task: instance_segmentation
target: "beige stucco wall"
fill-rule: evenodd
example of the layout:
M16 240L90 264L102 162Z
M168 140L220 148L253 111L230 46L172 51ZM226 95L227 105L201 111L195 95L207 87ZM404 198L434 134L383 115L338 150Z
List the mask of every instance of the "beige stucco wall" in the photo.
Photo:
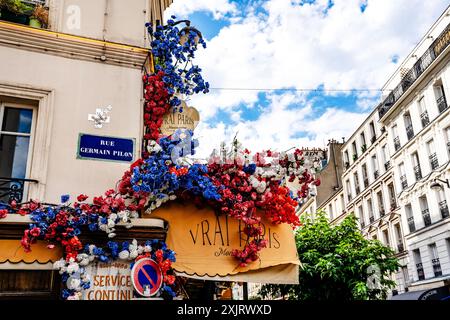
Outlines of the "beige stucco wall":
M31 167L29 178L37 178L41 181L40 190L43 194L42 200L49 202L59 202L60 194L71 193L72 199L81 192L91 196L98 195L109 188L113 188L130 164L92 160L77 160L76 156L79 133L84 133L136 139L136 144L134 158L139 157L142 132L142 84L140 70L93 62L71 59L6 47L0 47L0 85L6 83L11 85L26 86L33 88L44 88L53 92L53 121L50 130L51 135L49 151L47 172L37 172ZM111 121L101 129L95 129L92 122L87 120L88 113L94 113L96 108L108 106L112 104ZM46 151L36 144L33 153L33 163ZM39 194L36 190L37 186L33 186L30 190L31 195Z

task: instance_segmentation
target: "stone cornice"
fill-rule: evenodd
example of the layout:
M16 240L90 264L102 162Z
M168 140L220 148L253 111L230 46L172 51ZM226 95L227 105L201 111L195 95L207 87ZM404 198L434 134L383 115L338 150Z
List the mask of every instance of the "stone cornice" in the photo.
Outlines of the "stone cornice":
M22 25L0 21L0 46L6 46L24 50L60 56L72 59L84 60L99 63L123 66L123 67L141 69L148 55L149 49L126 45L72 35L60 33L42 29L38 29Z

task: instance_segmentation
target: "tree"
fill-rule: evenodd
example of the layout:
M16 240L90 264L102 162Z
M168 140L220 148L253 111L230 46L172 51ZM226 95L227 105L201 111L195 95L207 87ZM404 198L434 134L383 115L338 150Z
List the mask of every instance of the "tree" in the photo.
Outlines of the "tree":
M318 212L314 220L310 216L302 220L303 224L296 232L296 243L299 256L302 265L299 275L299 285L264 285L259 293L265 298L280 295L288 299L303 300L353 300L386 299L388 290L395 286L395 282L390 277L392 273L398 270L399 264L394 252L379 241L365 239L358 229L357 220L353 214L346 217L340 225L331 226L324 212Z

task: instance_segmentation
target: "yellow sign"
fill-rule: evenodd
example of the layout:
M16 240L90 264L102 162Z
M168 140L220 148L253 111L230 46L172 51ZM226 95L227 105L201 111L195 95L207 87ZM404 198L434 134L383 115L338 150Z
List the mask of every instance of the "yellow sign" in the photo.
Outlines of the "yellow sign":
M242 249L249 239L243 231L245 225L237 220L224 215L217 216L211 208L198 209L194 204L182 204L174 202L166 205L154 211L149 217L155 217L163 219L169 222L169 228L166 241L169 248L176 252L176 262L172 265L177 272L189 275L214 277L218 276L223 277L248 273L252 274L251 282L268 282L268 275L258 278L254 271L271 271L267 268L277 267L277 274L273 276L270 282L280 281L286 283L286 279L281 279L287 275L280 271L286 266L294 266L297 271L300 264L297 253L293 231L291 227L285 224L275 225L263 218L262 223L264 237L267 241L267 247L260 251L260 259L244 267L238 267L238 262L232 255L232 249ZM294 279L290 278L287 283L298 283L298 278Z
M193 107L188 107L184 101L182 101L181 107L183 112L169 110L164 116L162 125L160 129L162 134L168 136L172 135L176 130L181 129L194 130L198 124L200 118L198 110Z

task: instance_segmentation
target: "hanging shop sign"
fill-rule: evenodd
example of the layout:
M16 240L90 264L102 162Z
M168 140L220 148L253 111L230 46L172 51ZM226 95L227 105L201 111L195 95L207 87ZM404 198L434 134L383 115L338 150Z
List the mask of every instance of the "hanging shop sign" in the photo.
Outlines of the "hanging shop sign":
M193 204L169 203L151 213L150 217L157 217L168 221L170 226L167 236L166 243L177 252L177 259L173 265L174 271L187 277L215 279L226 278L231 281L233 276L239 276L240 281L248 281L262 283L298 283L298 268L300 264L298 257L292 228L286 224L274 224L262 217L263 236L267 241L267 247L260 254L260 260L243 267L238 267L236 260L232 255L233 249L243 249L248 239L244 232L245 225L241 222L226 215L216 215L213 209L205 207L200 209Z
M198 124L200 118L198 110L193 107L188 107L184 101L182 101L181 106L181 112L177 111L174 112L172 111L167 112L163 117L163 121L160 129L162 134L168 136L172 135L176 130L181 129L194 130Z
M138 294L145 297L149 297L153 296L158 292L161 287L162 283L162 274L161 270L158 265L155 261L149 258L144 258L139 260L135 263L131 272L132 278L131 276L132 283L134 288Z
M132 284L130 262L118 260L110 263L106 263L98 262L89 264L86 268L86 274L91 278L91 285L89 289L83 291L83 300L131 300L133 297L133 288Z
M132 162L134 158L135 139L131 139L84 134L79 134L79 140L77 154L77 159L88 159L101 160L125 162Z

